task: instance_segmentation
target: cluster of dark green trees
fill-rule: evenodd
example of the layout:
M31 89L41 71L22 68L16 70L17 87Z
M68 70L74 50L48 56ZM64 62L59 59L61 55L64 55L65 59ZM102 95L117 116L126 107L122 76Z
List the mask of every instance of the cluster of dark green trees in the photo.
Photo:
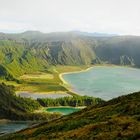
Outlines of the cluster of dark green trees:
M86 106L98 104L104 102L102 99L98 98L91 97L87 96L75 96L71 97L66 97L53 99L51 98L40 98L36 100L41 104L41 105L45 107L54 106L74 106L72 107L81 106Z

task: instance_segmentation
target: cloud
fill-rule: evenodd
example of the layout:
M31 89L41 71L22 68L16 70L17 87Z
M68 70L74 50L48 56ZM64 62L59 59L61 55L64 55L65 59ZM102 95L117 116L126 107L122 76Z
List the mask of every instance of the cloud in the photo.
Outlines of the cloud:
M70 30L78 30L92 32L105 32L112 33L127 34L131 34L140 35L140 27L139 29L140 21L140 15L139 17L140 10L139 6L140 2L139 0L11 0L13 1L5 0L0 0L0 31L8 31L8 32L12 31L19 32L27 30L39 30L45 32L67 31Z

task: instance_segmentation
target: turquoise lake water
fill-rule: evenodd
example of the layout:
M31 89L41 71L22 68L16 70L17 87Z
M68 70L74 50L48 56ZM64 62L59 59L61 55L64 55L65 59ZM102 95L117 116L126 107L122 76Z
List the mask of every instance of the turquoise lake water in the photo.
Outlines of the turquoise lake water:
M52 108L47 108L46 111L49 112L58 112L64 114L62 115L67 115L77 111L80 111L82 109L70 107L54 107Z
M108 100L118 96L130 93L137 91L140 91L140 69L137 69L125 67L116 67L100 66L96 66L85 72L76 73L64 74L63 77L71 86L72 90L80 94L81 95L87 95L97 97L99 97L105 100Z

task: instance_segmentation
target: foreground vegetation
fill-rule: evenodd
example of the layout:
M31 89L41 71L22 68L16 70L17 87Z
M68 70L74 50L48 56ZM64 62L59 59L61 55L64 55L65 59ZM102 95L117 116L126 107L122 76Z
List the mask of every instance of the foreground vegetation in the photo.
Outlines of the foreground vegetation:
M6 140L20 140L26 139L26 140L30 139L35 140L41 139L52 140L59 140L57 139L66 140L84 140L88 139L103 140L138 140L140 137L140 92L139 92L128 95L119 97L98 105L90 106L80 111L56 120L48 122L45 123L30 129L27 129L4 138Z
M55 114L43 113L35 113L35 110L37 110L41 108L42 106L35 100L34 100L27 98L18 97L15 95L14 88L13 86L5 86L7 85L3 84L4 83L0 84L0 119L5 119L16 120L41 120L48 120L56 118L60 116L60 114L54 113Z
M44 107L57 106L70 106L74 107L81 106L88 106L102 103L103 102L104 102L102 99L93 97L85 96L75 96L71 97L66 97L53 99L51 98L40 98L36 100Z

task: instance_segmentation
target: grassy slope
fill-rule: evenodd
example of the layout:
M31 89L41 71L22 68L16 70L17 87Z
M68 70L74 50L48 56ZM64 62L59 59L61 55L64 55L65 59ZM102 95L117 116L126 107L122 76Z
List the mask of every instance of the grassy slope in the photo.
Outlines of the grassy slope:
M0 84L0 119L20 120L45 120L52 119L58 116L60 116L56 114L52 115L45 113L43 114L39 113L34 113L34 111L39 109L41 108L40 104L37 101L30 99L23 98L15 96L14 90L13 87L9 86L7 86L4 84Z
M0 81L5 83L9 85L14 85L16 87L16 91L27 91L32 92L43 93L54 92L52 93L59 92L57 93L65 92L73 95L75 93L69 92L69 91L65 85L64 85L59 76L60 73L67 72L80 71L85 69L89 66L64 66L58 65L60 66L52 66L49 68L47 73L39 72L27 73L24 75L18 78L18 79L23 82L19 84L13 81L7 81L3 79L0 80ZM52 78L48 78L47 75L50 75L51 77ZM30 76L33 75L33 78ZM28 77L30 78L27 78Z
M85 109L81 111L62 118L48 123L45 123L31 129L24 130L15 134L14 134L7 138L7 139L12 140L12 139L16 140L25 139L36 140L40 139L53 140L84 140L88 139L103 140L125 140L127 139L132 140L140 138L140 105L140 92L132 94L125 96L119 97L111 100L101 105L92 106Z
M48 41L44 42L40 41L40 42L35 41L35 42L30 41L28 42L24 41L20 43L16 41L12 40L0 40L0 64L4 67L5 67L7 71L11 74L16 77L20 76L26 73L31 73L37 71L41 71L48 72L48 69L53 65L86 65L91 64L93 58L94 59L95 58L94 54L92 50L86 42L80 39L76 39L78 40L74 40L67 42L63 41L51 42Z
M0 81L5 83L9 85L11 84L15 86L17 91L43 92L60 91L65 92L69 91L62 85L62 82L59 77L59 73L63 72L67 72L76 70L80 70L88 66L82 66L80 65L86 64L86 65L91 63L91 57L92 59L95 55L91 53L93 52L89 48L85 50L85 46L86 46L85 42L84 42L80 40L76 41L72 41L71 43L66 43L62 41L54 42L55 43L41 42L35 42L35 43L30 40L29 42L27 41L21 40L24 42L15 41L14 39L10 40L6 39L6 40L2 39L4 40L0 40ZM23 79L19 76L26 75L34 74L39 73L37 72L51 74L53 77L53 79L47 79L49 78L43 79L39 78L31 78ZM66 66L70 64L72 66ZM85 57L88 56L89 58ZM73 66L76 65L78 66Z

